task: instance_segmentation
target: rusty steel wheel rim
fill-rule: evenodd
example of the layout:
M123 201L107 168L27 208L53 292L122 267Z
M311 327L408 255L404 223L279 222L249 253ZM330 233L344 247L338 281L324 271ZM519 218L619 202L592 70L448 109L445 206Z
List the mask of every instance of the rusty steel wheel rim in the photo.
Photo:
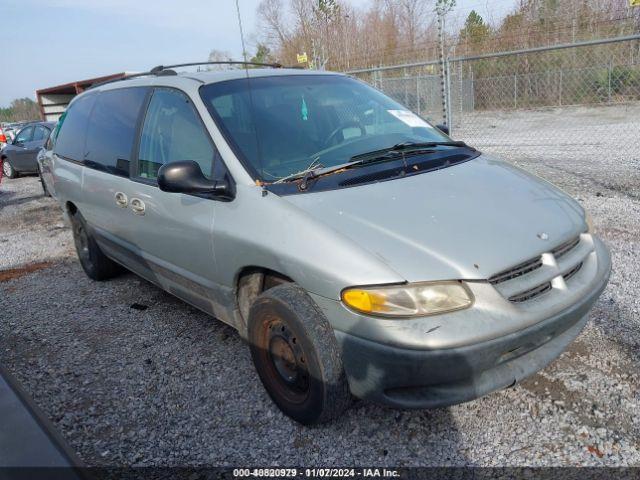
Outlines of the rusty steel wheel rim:
M307 363L307 358L295 333L282 321L276 318L271 318L264 322L261 349L264 353L267 374L269 382L277 394L290 403L299 404L304 402L309 395L310 379Z

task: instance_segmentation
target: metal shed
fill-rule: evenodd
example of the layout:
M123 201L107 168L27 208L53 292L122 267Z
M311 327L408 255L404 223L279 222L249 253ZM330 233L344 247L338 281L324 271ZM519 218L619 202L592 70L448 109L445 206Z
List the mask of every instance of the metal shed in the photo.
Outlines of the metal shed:
M36 95L40 111L40 114L43 121L57 121L73 98L87 89L96 84L111 80L122 78L126 76L127 72L125 72L84 80L72 82L52 87L37 90Z

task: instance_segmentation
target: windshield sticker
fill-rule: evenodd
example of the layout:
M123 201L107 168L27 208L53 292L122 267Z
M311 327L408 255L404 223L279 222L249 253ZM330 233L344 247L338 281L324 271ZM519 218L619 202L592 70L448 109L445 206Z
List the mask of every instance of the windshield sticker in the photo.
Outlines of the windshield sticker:
M426 122L421 118L412 112L407 110L387 110L387 112L397 118L410 127L415 127L434 128Z

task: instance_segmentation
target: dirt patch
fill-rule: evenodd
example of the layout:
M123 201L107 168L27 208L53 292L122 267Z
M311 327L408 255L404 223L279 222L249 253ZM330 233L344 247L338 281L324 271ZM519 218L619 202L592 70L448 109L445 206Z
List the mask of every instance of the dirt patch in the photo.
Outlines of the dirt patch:
M0 282L4 282L12 280L32 273L41 270L48 268L52 266L53 262L38 262L29 264L16 268L4 270L0 271Z
M575 394L566 388L566 387L562 381L548 378L538 373L527 379L520 384L525 389L533 393L538 397L545 397L549 398L553 401L557 401L566 402L568 399L570 403L574 403L575 398L572 398Z
M591 353L590 347L581 341L577 340L570 344L570 345L567 349L564 354L570 359L580 360L582 356L582 358L589 357Z

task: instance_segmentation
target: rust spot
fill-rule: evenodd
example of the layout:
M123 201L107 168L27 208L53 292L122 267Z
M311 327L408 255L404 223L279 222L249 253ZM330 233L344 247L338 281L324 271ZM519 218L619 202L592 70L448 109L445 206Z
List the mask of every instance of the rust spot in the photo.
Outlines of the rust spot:
M4 270L0 271L0 282L4 282L16 279L29 274L49 267L52 265L52 262L37 262L29 264L16 268Z
M604 455L596 446L590 445L586 447L587 448L589 452L597 456L598 458L602 458Z

